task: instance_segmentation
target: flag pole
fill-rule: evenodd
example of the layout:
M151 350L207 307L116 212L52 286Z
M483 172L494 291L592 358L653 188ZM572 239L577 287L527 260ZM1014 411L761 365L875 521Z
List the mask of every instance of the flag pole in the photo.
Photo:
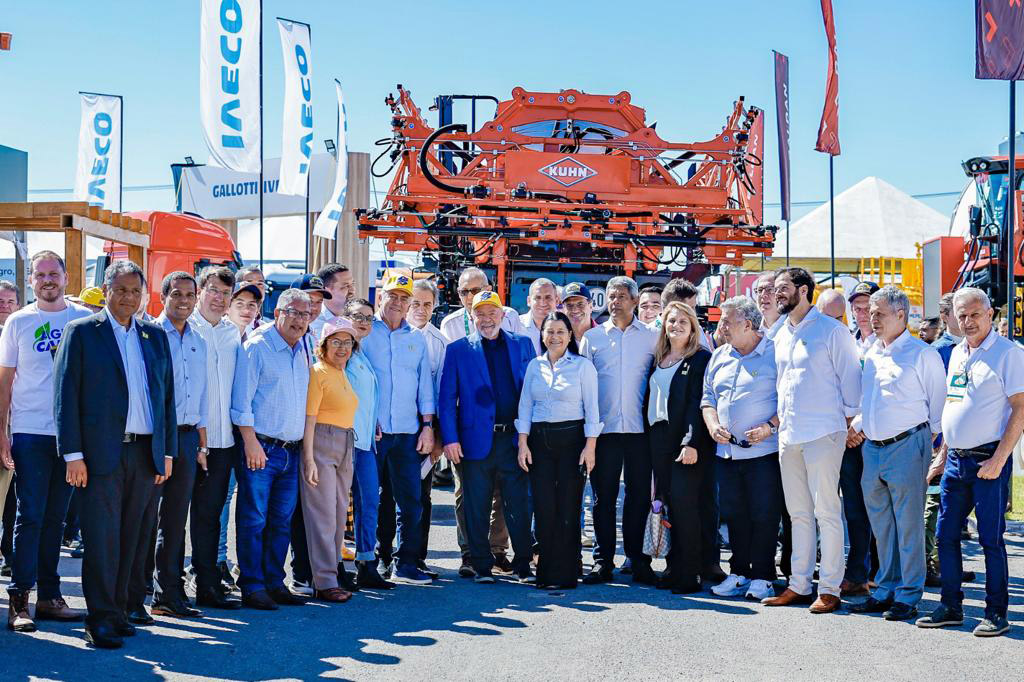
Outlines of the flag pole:
M829 152L829 192L830 222L830 233L831 251L830 255L831 271L831 286L835 287L836 274L835 253L835 229L834 206L834 156Z
M790 220L786 218L786 264L788 268L790 265Z
M123 100L123 96L118 96L121 106L120 134L119 155L119 204L118 213L124 213L123 200L123 193L124 183L123 185L124 169L123 165L124 151L123 143L124 137L124 130L123 125L124 119Z
M259 25L259 117L260 142L259 147L260 165L258 189L259 201L259 265L262 271L264 264L264 163L263 158L264 154L263 143L264 132L263 119L263 2L260 0Z
M1015 168L1015 160L1016 156L1015 143L1016 132L1015 127L1015 86L1016 82L1012 78L1009 82L1009 141L1008 188L1006 199L1007 251L1006 255L1007 271L1007 294L1008 338L1013 341L1016 318L1015 263L1017 256L1014 243L1016 222L1015 217L1017 200L1016 193Z
M313 158L312 138L310 144L310 150L309 165L307 171L305 204L304 237L304 272L308 272L310 265L309 243L311 226L310 225L310 213L309 209L310 199L310 177L312 172ZM307 30L309 35L310 51L312 50L311 26L307 24Z

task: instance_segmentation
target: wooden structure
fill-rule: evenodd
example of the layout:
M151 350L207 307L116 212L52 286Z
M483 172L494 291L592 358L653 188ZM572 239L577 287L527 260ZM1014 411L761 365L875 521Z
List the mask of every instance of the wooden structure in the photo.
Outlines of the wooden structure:
M91 206L85 202L18 202L14 203L0 203L0 231L47 232L63 232L65 240L64 257L68 274L68 292L79 292L86 284L86 235L123 244L127 247L129 259L145 269L147 252L150 245L150 222Z
M331 262L341 263L349 267L352 273L358 297L367 297L369 289L376 286L369 264L369 240L360 238L355 210L370 208L370 155L364 152L348 152L348 185L344 212L338 227L336 240L322 239L311 234L319 213L315 212L310 214L307 227L309 250L308 256L309 271L314 273L321 267Z

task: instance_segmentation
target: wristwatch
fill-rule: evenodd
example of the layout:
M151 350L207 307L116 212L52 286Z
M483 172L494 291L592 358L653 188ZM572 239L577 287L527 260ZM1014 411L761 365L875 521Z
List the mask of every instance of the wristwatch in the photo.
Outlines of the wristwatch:
M205 447L199 447L198 450L198 454L204 455L204 456L209 454L209 448L204 446Z
M773 425L770 421L765 423L770 427L770 431L772 435L776 435L778 432L778 427L774 425Z
M432 420L421 419L421 427L431 427L433 422L432 421Z

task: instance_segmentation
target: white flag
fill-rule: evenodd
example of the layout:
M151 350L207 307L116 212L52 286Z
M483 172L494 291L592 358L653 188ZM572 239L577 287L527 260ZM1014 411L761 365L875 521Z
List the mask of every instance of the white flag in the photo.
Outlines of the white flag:
M261 27L260 0L202 0L200 42L200 111L204 137L210 152L210 163L242 172L259 172L261 164L260 143L260 33Z
M335 239L337 227L344 211L347 188L347 172L348 168L347 149L347 123L341 84L336 80L336 87L338 102L337 161L335 182L331 197L316 221L313 234L326 239Z
M122 179L121 164L122 142L122 97L81 92L81 116L74 198L116 212L121 212L121 187Z
M305 196L307 191L307 179L309 174L313 133L313 120L311 82L311 56L310 29L308 25L278 18L284 66L284 95L283 132L279 193Z

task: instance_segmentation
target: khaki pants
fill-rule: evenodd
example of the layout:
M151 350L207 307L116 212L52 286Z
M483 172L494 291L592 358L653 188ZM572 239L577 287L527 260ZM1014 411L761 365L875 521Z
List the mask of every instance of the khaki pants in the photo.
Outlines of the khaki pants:
M7 496L13 477L13 471L6 468L0 465L0 517L2 519Z
M845 432L837 432L807 443L780 443L780 460L785 501L792 523L792 551L790 589L805 596L811 593L816 556L817 539L816 522L821 534L821 556L818 594L830 594L838 597L845 570L845 552L842 505L839 495L839 475L845 448Z
M343 544L353 473L354 431L318 422L315 426L313 441L313 457L318 473L318 484L315 488L306 481L305 462L301 468L302 488L300 495L314 588L322 590L338 587L338 564Z

